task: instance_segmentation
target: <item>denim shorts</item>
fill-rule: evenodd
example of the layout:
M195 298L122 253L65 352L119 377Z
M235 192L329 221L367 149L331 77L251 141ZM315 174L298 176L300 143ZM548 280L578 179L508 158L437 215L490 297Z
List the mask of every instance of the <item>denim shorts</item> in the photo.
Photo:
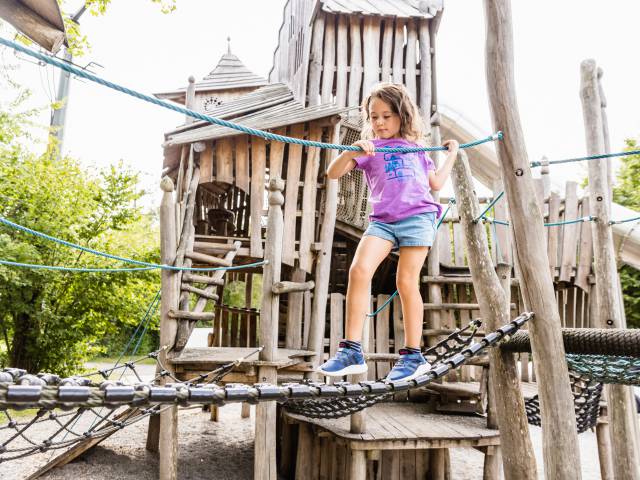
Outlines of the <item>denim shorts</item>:
M400 247L411 246L426 246L431 247L434 241L436 232L436 212L423 212L392 223L385 223L377 221L371 221L363 236L369 235L374 236L388 240L392 242L394 251Z

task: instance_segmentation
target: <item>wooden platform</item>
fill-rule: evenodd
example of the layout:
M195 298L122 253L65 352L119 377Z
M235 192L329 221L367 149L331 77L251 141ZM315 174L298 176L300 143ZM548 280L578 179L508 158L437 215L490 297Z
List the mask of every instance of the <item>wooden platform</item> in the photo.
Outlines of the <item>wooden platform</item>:
M256 348L248 347L200 347L198 348L185 348L179 356L170 359L170 363L174 366L177 376L182 379L186 380L215 369L222 365L230 363L240 358L245 357L256 351ZM264 366L275 366L278 370L297 371L301 372L310 369L310 363L305 360L316 353L310 351L291 349L277 349L277 360L272 362L260 361L257 353L248 358L234 368L232 372L224 377L225 383L237 382L250 383L257 383L257 367Z
M336 437L339 442L348 442L351 450L409 450L460 447L482 447L500 444L499 431L486 428L486 418L473 416L446 415L427 413L428 404L401 402L378 404L366 410L366 432L361 434L350 433L350 417L335 419L312 419L298 415L285 413L290 421L313 425L316 429L327 433L317 435L324 436L328 434Z

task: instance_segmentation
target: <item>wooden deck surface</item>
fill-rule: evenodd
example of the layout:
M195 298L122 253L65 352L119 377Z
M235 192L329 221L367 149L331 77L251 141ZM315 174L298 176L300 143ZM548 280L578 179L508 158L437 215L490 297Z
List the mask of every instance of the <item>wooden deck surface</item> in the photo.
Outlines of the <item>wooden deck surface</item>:
M196 347L194 348L185 348L179 356L171 359L171 363L176 366L197 365L207 364L208 365L220 365L230 363L240 358L245 357L256 351L255 347ZM277 354L277 360L273 362L260 361L258 352L243 361L241 365L254 366L274 366L281 368L303 362L305 357L315 354L313 352L304 350L288 349L278 349Z
M299 423L308 423L344 441L349 441L351 449L361 450L394 449L419 449L500 445L499 431L486 428L486 418L475 416L444 415L427 412L428 405L419 403L398 402L378 404L366 410L366 432L361 434L350 433L350 417L335 419L312 419L299 415L286 413L290 419Z
M475 395L479 395L480 389L480 382L455 382L453 383L431 383L425 388L441 393L445 393L453 392L458 393L463 392L467 392L469 396ZM538 387L536 383L530 382L521 382L521 388L525 399L529 399L538 394Z

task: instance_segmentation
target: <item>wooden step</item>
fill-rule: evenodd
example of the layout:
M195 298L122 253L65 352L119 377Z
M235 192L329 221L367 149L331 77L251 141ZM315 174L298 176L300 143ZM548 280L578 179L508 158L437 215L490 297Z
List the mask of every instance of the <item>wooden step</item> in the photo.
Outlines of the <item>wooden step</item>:
M201 321L214 321L216 314L211 312L197 312L179 311L171 310L168 315L171 318L182 320Z
M212 277L213 276L199 275L193 274L185 272L182 277L182 281L189 283L200 283L204 284L221 286L225 284L224 280Z
M182 284L181 289L182 291L186 291L197 295L216 302L219 298L217 294L208 292L208 291L194 287L188 285Z
M440 275L438 276L423 276L421 279L422 283L450 284L473 284L473 278L469 275L470 276L460 275L453 275L449 276L445 275ZM517 278L511 278L511 286L518 286L519 282Z
M440 304L428 303L423 304L425 311L450 310L480 310L479 304L475 303L444 303ZM511 303L511 309L513 310L517 308L515 304Z
M184 255L195 262L199 262L214 265L224 266L226 267L231 266L231 261L224 258L220 258L205 254L196 252L188 252Z

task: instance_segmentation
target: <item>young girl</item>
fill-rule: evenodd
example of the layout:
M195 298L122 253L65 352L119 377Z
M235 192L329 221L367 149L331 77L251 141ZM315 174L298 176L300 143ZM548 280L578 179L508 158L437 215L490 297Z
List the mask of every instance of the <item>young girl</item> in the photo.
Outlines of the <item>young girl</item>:
M332 161L327 170L327 176L335 180L355 168L361 168L365 173L370 193L369 201L372 206L369 225L363 235L350 268L346 302L346 337L335 356L319 367L318 371L324 375L335 376L365 373L367 369L361 346L362 327L368 312L370 282L379 264L394 250L399 250L396 285L402 302L406 346L399 351L400 358L385 379L389 381L411 380L427 372L431 368L420 352L424 309L419 287L419 275L436 234L436 219L441 213L441 206L433 200L429 190L440 191L450 174L459 146L456 140L444 141L449 155L438 170L425 152L409 153L392 153L374 152L379 147L416 147L423 139L421 120L417 108L402 85L392 84L378 84L362 103L363 126L362 139L353 144L364 150L364 155L360 152L345 151Z

